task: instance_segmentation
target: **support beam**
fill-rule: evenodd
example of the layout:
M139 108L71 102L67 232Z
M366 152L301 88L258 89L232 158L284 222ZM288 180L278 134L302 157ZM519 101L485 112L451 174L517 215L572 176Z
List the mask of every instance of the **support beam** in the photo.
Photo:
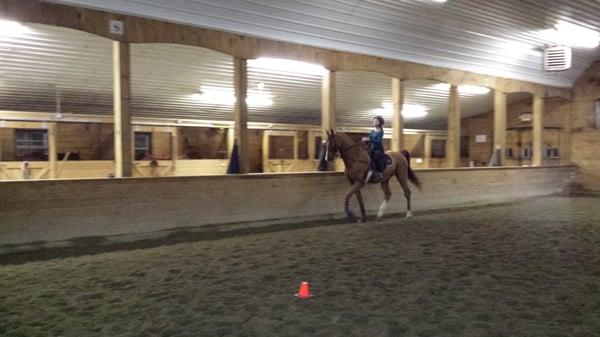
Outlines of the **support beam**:
M56 131L57 127L56 123L50 123L48 126L48 157L50 176L51 179L57 179L57 156Z
M114 84L113 88L114 92L114 130L115 162L115 177L131 177L133 173L132 171L133 161L133 134L131 124L131 87L130 64L130 47L129 43L113 41L113 74Z
M574 105L572 102L568 102L569 106L567 110L568 113L563 114L563 128L562 132L560 152L559 154L561 158L561 165L571 165L571 118L574 114L573 111Z
M171 153L172 167L172 171L175 172L176 167L179 153L179 149L178 142L179 142L178 137L179 128L173 128L171 131L171 138L170 136L171 142Z
M499 160L500 166L503 166L505 162L506 149L507 145L506 135L507 115L507 97L506 93L495 90L494 93L494 141L492 149L492 154L498 148L500 148L500 156Z
M322 80L321 113L322 139L324 141L328 140L325 131L334 130L336 129L336 109L335 105L336 101L336 73L328 70L323 76ZM329 170L335 171L335 165L332 161L329 166Z
M431 134L428 133L424 135L424 167L429 169L431 164L430 160L432 155L432 138Z
M392 78L392 97L393 103L392 126L393 133L392 138L391 151L398 152L404 149L404 122L402 114L402 111L404 99L404 81L397 78Z
M238 149L239 163L240 173L249 173L248 148L248 137L247 133L248 123L248 112L246 99L247 97L247 60L242 58L234 57L234 81L236 102L235 105L235 142L237 143Z
M459 98L458 87L455 85L451 85L448 106L448 136L446 142L446 155L448 167L453 168L460 167L460 148L461 132L460 117Z
M541 166L543 163L543 123L544 105L544 101L542 97L537 95L533 95L532 119L533 135L532 154L532 165L537 166Z

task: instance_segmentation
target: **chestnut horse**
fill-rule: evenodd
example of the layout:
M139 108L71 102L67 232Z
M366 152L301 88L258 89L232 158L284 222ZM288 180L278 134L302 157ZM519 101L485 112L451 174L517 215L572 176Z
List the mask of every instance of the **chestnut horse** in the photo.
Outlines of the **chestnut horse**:
M365 182L366 177L371 165L371 160L367 150L359 143L357 143L344 133L336 133L332 130L326 132L328 136L326 144L326 150L325 159L329 161L333 160L335 153L339 151L345 165L345 174L352 186L345 196L344 208L347 215L350 219L354 219L354 215L349 206L349 202L352 196L356 194L360 207L361 217L359 221L366 222L366 214L361 192L366 183L380 183L384 194L384 199L381 203L377 217L378 220L382 218L392 193L389 186L389 180L395 175L402 188L407 201L407 207L406 218L412 217L411 206L411 191L408 184L409 179L420 190L420 182L410 166L410 155L407 151L395 152L385 152L391 158L391 165L389 162L380 178L375 181L372 177L370 182Z

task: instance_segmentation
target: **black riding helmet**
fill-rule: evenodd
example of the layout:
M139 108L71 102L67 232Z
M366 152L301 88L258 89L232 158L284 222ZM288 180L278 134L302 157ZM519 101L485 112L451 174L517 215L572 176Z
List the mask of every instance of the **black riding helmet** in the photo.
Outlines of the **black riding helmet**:
M380 126L383 126L384 124L384 120L382 116L377 116L373 118L376 119L380 122Z

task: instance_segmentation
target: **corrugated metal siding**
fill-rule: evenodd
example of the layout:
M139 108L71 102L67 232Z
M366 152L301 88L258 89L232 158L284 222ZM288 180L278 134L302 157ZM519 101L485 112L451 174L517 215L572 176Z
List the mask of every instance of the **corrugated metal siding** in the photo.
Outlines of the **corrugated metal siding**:
M111 115L113 110L112 89L112 43L107 39L73 30L41 25L27 25L32 30L22 38L1 38L0 43L0 110L54 112L56 105L56 93L60 92L63 113ZM134 116L166 118L172 119L233 120L233 104L226 105L208 104L193 97L204 88L219 88L233 95L233 60L230 56L202 48L168 44L133 44L131 48L132 76L132 107ZM248 64L249 92L262 92L272 98L273 105L260 107L249 105L249 121L256 122L314 125L320 125L321 93L321 75L299 73L297 67L289 66L289 70L270 70L250 60ZM381 107L383 103L391 103L391 77L370 72L337 72L337 122L339 127L369 126L374 115L373 110ZM448 90L440 90L433 81L405 81L405 104L424 104L429 110L428 117L420 119L406 119L406 128L444 128L447 112ZM493 110L493 94L484 95L461 95L461 108L463 117ZM519 99L519 95L511 95L510 100Z
M298 73L290 69L290 71L281 71L267 70L260 67L254 66L251 59L248 63L248 87L249 91L259 92L259 83L264 83L264 95L272 95L273 105L269 107L248 106L249 117L249 121L256 122L316 125L320 125L321 121L321 84L322 76Z
M112 114L113 105L112 92L112 44L110 40L78 31L55 27L36 25L28 25L32 30L22 38L0 37L0 110L32 111L41 112L54 112L56 108L56 93L60 92L63 113Z
M234 120L234 107L229 105L208 104L197 99L192 95L200 93L202 87L219 88L233 93L233 62L232 57L221 53L201 48L167 44L135 44L131 46L132 78L132 107L134 116L183 119L226 120Z
M53 0L52 2L73 4L138 15L267 38L427 64L537 82L552 85L568 87L591 62L598 57L599 50L574 49L574 66L572 70L558 74L545 74L542 69L540 48L549 42L540 37L539 30L551 28L560 18L600 31L600 2L592 0L577 0L554 2L539 0L524 1L520 0L493 1L485 0L450 0L442 4L427 0L333 0L321 1L299 0L126 0Z

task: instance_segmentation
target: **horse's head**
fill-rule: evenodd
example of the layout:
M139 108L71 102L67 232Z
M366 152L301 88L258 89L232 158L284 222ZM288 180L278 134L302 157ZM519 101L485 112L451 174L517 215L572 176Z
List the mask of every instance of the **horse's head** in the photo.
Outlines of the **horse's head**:
M338 148L336 144L334 130L330 128L330 132L326 130L327 138L325 150L326 150L325 156L325 160L330 161L334 160L336 152L338 151Z

